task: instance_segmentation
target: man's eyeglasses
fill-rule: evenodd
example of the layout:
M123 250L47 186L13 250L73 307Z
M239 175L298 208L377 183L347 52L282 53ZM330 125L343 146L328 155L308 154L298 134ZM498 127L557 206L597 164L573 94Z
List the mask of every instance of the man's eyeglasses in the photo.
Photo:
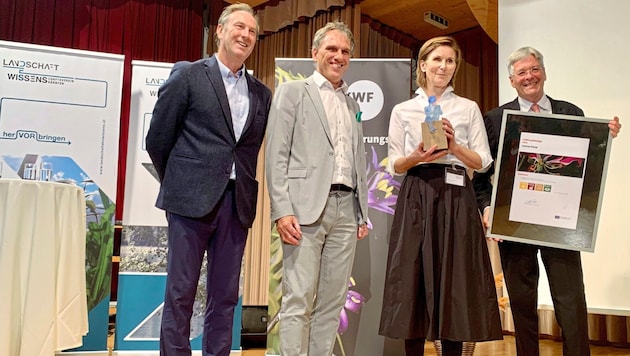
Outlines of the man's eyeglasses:
M536 66L528 69L524 69L520 70L513 75L520 78L526 77L525 76L529 73L532 75L537 75L542 72L543 69L540 67Z

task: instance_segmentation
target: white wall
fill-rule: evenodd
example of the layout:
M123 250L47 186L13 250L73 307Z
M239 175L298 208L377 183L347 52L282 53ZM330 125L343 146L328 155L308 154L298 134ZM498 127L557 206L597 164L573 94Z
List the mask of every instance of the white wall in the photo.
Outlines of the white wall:
M507 59L512 51L523 46L531 46L543 52L547 72L546 93L553 98L570 101L583 109L587 117L602 118L611 118L615 115L620 116L623 127L619 137L614 140L608 169L595 253L582 253L588 307L594 312L604 309L615 314L630 315L630 202L630 18L630 0L499 0L499 102L503 103L515 99L516 93L509 83L506 65ZM539 304L552 305L546 281L543 277L539 291Z

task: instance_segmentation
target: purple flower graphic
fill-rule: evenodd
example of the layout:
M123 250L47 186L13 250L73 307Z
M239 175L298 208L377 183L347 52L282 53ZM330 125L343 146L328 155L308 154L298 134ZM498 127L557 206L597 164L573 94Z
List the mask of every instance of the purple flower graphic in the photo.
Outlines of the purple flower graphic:
M348 329L349 324L348 315L346 311L347 310L358 314L364 302L364 297L359 293L351 289L356 286L356 283L351 276L348 285L349 289L346 298L346 302L340 313L340 320L337 332L341 335Z
M368 184L368 205L369 207L393 216L397 198L397 192L400 187L400 183L386 170L387 164L387 157L379 162L378 156L374 147L371 147L372 151L372 160L368 164L367 170ZM368 226L371 230L373 225L368 220Z
M534 153L521 153L521 156L519 160L519 170L537 173L568 176L581 177L582 175L584 159L582 158L571 157Z

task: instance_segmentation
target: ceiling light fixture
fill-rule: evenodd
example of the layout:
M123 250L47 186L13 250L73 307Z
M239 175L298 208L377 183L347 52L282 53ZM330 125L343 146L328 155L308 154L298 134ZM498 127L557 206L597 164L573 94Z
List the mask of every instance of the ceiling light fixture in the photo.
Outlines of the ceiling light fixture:
M424 14L424 21L432 25L441 29L445 29L448 28L449 21L445 18L431 11L426 11Z

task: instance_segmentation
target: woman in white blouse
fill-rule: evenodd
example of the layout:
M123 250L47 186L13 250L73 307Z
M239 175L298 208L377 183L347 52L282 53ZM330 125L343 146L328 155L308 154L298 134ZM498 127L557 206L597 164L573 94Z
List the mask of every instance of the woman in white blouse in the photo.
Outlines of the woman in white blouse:
M461 60L461 50L452 37L436 37L425 42L418 54L417 81L419 88L416 92L417 96L395 106L390 118L388 155L391 174L406 175L400 189L390 237L383 306L379 333L387 337L405 339L406 355L423 355L425 340L441 340L443 356L461 355L462 342L496 340L502 338L495 285L483 230L471 182L465 169L486 170L492 161L482 116L477 103L454 94L453 85ZM425 107L430 96L435 96L442 112L442 125L448 144L448 149L437 150L437 146L426 147L422 141L422 124L425 120Z

